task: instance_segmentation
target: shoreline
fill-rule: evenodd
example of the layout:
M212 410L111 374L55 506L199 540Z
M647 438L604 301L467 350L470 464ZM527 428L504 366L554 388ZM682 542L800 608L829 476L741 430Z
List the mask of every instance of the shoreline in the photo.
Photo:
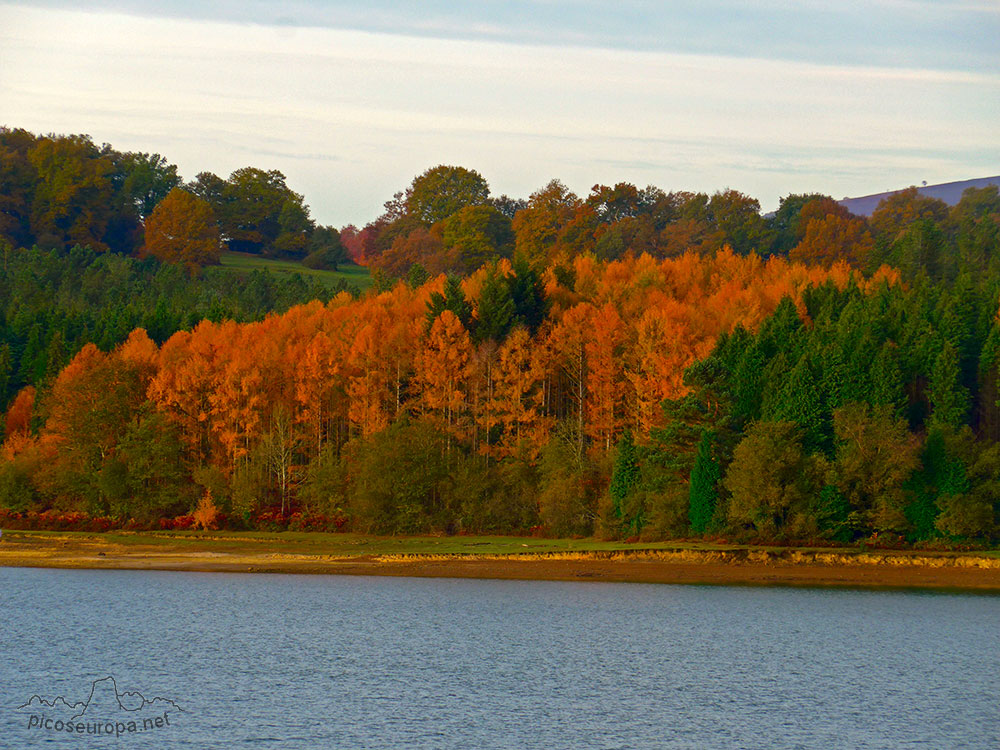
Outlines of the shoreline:
M1000 594L1000 557L978 552L877 551L736 547L715 549L675 546L639 547L626 549L550 551L381 554L377 553L333 554L292 552L252 539L223 547L218 539L178 538L175 542L137 534L127 539L9 532L0 543L0 567L37 567L67 569L143 570L197 572L353 575L519 580L582 581L703 585L749 585L964 591Z

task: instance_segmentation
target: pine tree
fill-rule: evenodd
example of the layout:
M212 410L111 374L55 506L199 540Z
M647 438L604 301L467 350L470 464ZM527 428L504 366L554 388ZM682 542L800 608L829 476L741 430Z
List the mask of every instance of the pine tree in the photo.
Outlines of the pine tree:
M494 266L489 269L483 284L478 305L474 340L478 343L489 339L498 342L503 341L512 327L516 310L506 278Z
M689 505L689 520L692 532L696 534L704 534L714 514L717 497L717 484L720 477L720 469L712 454L709 432L703 430L690 480Z
M469 330L472 318L472 308L466 299L461 287L461 279L457 276L452 274L447 277L443 294L436 292L432 294L427 305L427 326L428 332L435 321L446 309L454 313L465 329Z
M785 378L783 387L772 405L772 412L765 418L776 421L790 421L800 426L803 430L805 446L811 450L828 447L831 443L832 435L832 424L829 412L825 409L815 376L806 358L802 357Z
M931 426L948 426L957 428L964 424L969 410L969 393L961 384L958 352L950 342L946 342L934 363L929 390L929 396L932 407L930 420Z
M639 470L635 446L630 431L626 429L618 441L609 490L613 503L613 511L615 518L620 520L623 527L635 527L639 519L629 517L627 500L639 481Z
M998 376L1000 372L1000 327L994 325L990 330L979 359L979 383L977 432L981 438L995 442L1000 440L1000 384Z
M515 307L516 323L526 326L533 335L544 320L548 312L548 302L545 296L544 286L539 276L522 256L514 262L514 274L507 277L507 282L510 288L510 295Z
M903 377L896 351L897 347L891 342L886 342L881 348L871 365L869 375L871 390L867 400L874 405L885 405L890 406L895 416L901 416L906 405Z
M10 346L5 343L0 345L0 409L5 408L9 396L8 392L12 374L12 359Z

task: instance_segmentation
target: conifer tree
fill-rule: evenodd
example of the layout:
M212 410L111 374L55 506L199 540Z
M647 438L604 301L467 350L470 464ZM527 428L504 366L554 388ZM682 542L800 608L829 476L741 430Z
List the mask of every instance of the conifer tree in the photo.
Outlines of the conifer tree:
M880 349L870 367L869 376L871 384L871 390L867 401L874 405L885 405L890 407L895 416L901 416L906 405L906 400L903 384L903 377L896 351L897 347L892 342L886 342Z
M824 406L815 375L806 358L802 357L788 374L778 395L772 404L770 413L766 415L767 419L775 421L788 421L802 427L805 448L813 450L828 447L831 441L832 424L830 416Z
M691 474L689 496L689 520L692 532L696 534L704 534L714 514L717 498L717 484L720 477L720 469L712 454L712 443L709 433L706 429L702 434L698 447L693 470Z
M638 518L628 518L628 499L638 483L639 477L639 470L635 446L630 431L626 429L618 440L609 491L612 498L614 515L621 523L623 527L633 527L637 524Z
M477 311L477 321L474 340L478 342L489 340L500 342L504 340L514 323L515 307L506 278L494 266L489 269L481 291Z
M428 310L426 315L428 331L435 321L446 309L454 314L465 329L469 330L472 318L472 308L466 298L461 286L461 281L458 276L451 274L447 276L443 294L436 292L432 294L427 304Z
M941 426L959 427L965 423L969 408L969 393L960 383L960 370L957 350L950 342L946 342L935 361L931 376L929 395L932 411L930 420L932 427Z
M510 288L510 295L515 307L516 324L524 325L533 335L547 316L548 305L545 295L544 286L538 274L522 256L515 260L514 267L514 274L507 277L507 282Z
M1000 440L1000 382L998 382L998 369L1000 369L1000 327L995 325L991 328L979 358L978 397L977 431L982 438L995 442Z

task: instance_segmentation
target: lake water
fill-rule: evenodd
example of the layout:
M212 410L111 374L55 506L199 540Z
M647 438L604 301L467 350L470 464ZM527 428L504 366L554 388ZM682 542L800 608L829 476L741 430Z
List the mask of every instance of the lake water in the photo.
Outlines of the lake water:
M868 748L998 748L1000 741L1000 597L867 591L314 576L241 575L114 571L72 571L0 568L0 748L64 747L175 748ZM95 735L104 720L120 722L119 736ZM147 728L125 729L142 715Z

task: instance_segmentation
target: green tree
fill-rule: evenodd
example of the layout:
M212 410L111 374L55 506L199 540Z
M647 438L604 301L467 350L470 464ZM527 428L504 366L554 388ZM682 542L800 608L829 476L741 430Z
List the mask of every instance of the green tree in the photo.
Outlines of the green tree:
M810 450L823 449L829 447L831 435L829 415L825 408L816 377L806 357L802 357L787 375L777 397L770 401L770 409L765 416L768 420L793 422L802 428L805 447Z
M474 339L478 342L489 340L499 342L505 339L514 324L516 310L507 279L494 265L487 269L478 304Z
M727 190L713 194L709 202L708 207L711 223L721 231L734 251L744 255L756 250L766 243L764 221L760 214L760 204L756 199L734 190Z
M111 179L114 168L110 159L102 155L88 136L60 136L51 138L39 138L28 152L28 158L38 176L33 198L30 218L31 230L35 241L42 247L67 248L75 244L88 246L97 251L106 251L110 248L105 239L115 201Z
M311 233L307 249L309 254L301 261L306 267L315 269L338 270L340 265L349 262L346 251L341 242L339 233L333 226L317 226Z
M513 234L510 220L491 205L471 205L460 209L441 222L442 239L445 247L453 253L461 269L466 273L471 273L486 263L502 257L511 257L513 249Z
M712 454L712 442L708 431L703 431L695 459L694 467L691 473L689 495L689 519L691 531L696 534L704 534L714 515L717 499L717 485L720 478L720 468Z
M963 538L989 538L997 533L997 512L1000 508L1000 446L995 443L974 445L975 454L965 471L966 491L941 495L937 501L939 512L935 521L936 529L946 535Z
M868 400L871 404L889 406L895 416L902 415L906 405L906 398L904 389L903 376L899 363L897 352L898 347L892 342L886 342L881 347L878 354L871 363L869 377L871 384L871 389Z
M629 500L639 481L639 467L636 450L630 431L626 429L619 439L616 448L614 461L609 490L612 501L612 509L615 519L623 529L637 532L642 529L642 516L629 513Z
M234 251L258 254L301 257L306 254L310 235L314 226L302 196L288 187L281 171L246 167L234 171L226 182L212 173L201 172L189 187L190 191L210 204L218 220L223 241Z
M544 285L538 273L522 258L517 258L514 263L514 274L506 278L510 288L510 294L515 307L515 323L525 327L534 335L548 313L548 301L545 295Z
M348 459L351 469L351 480L349 507L355 527L362 531L374 533L413 533L447 529L454 523L455 511L447 506L449 472L442 447L446 437L427 424L418 422L413 424L397 423L361 442L348 448Z
M800 216L804 205L815 199L829 198L823 194L791 194L780 199L778 209L771 218L766 221L771 234L771 243L769 254L787 256L790 250L800 242L804 234L804 226L800 226Z
M446 279L444 293L434 292L430 297L427 304L428 310L426 316L428 329L445 310L449 310L455 314L466 330L470 329L472 321L472 308L466 298L461 286L461 279L455 275L449 275Z
M175 165L169 163L166 158L158 154L138 153L129 152L125 153L111 152L110 155L115 168L112 179L121 201L133 211L140 219L144 219L150 215L158 203L164 199L181 182Z
M817 530L811 507L814 498L820 491L822 484L819 464L803 448L800 428L792 422L757 422L748 429L742 441L737 445L723 483L731 496L728 508L728 521L738 528L751 530L764 539L783 537L799 538L814 536Z
M895 192L882 200L870 217L869 223L879 242L887 246L892 244L916 221L927 220L937 225L946 219L949 207L942 201L921 194L914 185L904 190Z
M426 171L414 179L409 189L405 202L407 213L429 225L445 220L466 207L487 205L489 198L489 186L485 179L476 171L454 166L439 165Z
M28 155L37 141L35 136L24 129L11 129L0 125L0 184L3 188L0 192L0 240L6 239L13 247L30 247L33 243L34 237L31 225L31 215L35 191L38 180L37 172Z
M931 426L948 426L956 429L965 423L968 414L970 403L968 391L960 382L960 371L957 351L951 343L946 341L934 363L929 389L929 397L932 407L930 422Z
M904 513L908 498L905 489L907 481L919 464L919 447L902 419L895 417L888 406L872 406L862 403L852 403L834 412L835 458L828 481L847 499L851 509L851 527L865 534L868 530L902 532L909 526Z
M916 220L905 229L891 247L890 260L901 269L908 279L916 278L919 273L924 272L933 280L939 280L945 277L949 264L945 249L945 238L938 224L926 217Z
M912 527L913 539L924 540L937 536L936 520L940 510L938 503L939 498L965 494L969 489L964 462L955 454L955 445L960 439L946 426L937 426L929 432L920 455L920 469L913 474L908 484L913 500L906 506L906 516Z

